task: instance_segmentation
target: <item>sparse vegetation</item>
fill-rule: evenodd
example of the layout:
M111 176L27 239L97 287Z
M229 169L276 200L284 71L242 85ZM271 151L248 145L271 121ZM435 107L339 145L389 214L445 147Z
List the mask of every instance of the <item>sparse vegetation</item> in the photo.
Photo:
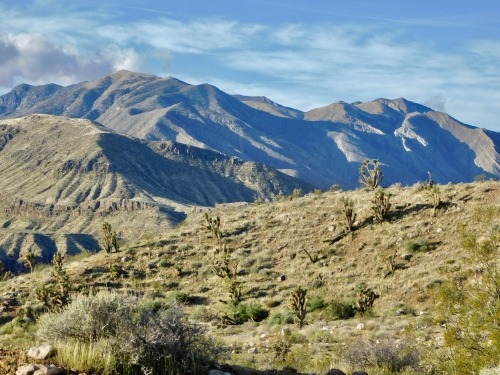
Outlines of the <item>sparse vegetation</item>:
M468 342L439 341L444 332L455 340L449 331L454 323L464 332L476 329L488 336L476 338L481 345L493 345L491 332L477 324L480 319L491 326L487 319L478 313L469 313L458 308L457 301L465 301L471 309L476 306L472 292L477 293L484 306L494 306L480 295L487 285L485 277L492 270L472 255L477 250L462 245L461 241L473 233L477 243L490 239L490 230L500 225L498 212L474 214L475 207L493 208L499 205L499 182L487 181L480 184L470 184L441 186L441 194L448 202L436 217L429 214L429 197L424 189L416 187L390 187L383 191L391 194L390 221L378 226L371 210L373 194L364 190L311 194L289 201L212 208L208 217L213 218L217 235L209 228L204 209L192 214L181 224L155 239L155 250L151 251L145 233L121 249L122 254L100 252L66 257L56 254L53 267L36 267L33 274L0 282L0 345L4 348L24 348L33 342L33 321L44 316L46 310L65 312L56 305L38 300L34 291L44 284L57 291L56 279L51 273L62 268L70 280L69 301L80 298L76 291L82 291L91 297L104 288L118 291L120 296L147 296L148 300L139 304L149 311L160 311L174 305L182 306L192 322L202 322L211 336L216 338L232 352L229 362L254 367L275 367L292 366L300 372L326 373L328 366L338 367L347 373L359 368L375 374L451 373L450 366L473 361L475 349L461 348ZM413 342L420 353L418 366L396 371L385 365L364 365L348 362L342 353L362 342L377 343ZM58 342L47 340L57 345L58 353L53 361L67 368L87 369L118 368L117 356L106 343L111 340L86 343L71 339ZM357 225L349 232L341 211L341 197L354 202ZM305 292L305 316L291 307L291 296L299 284ZM289 351L284 360L270 349L272 341L278 337L287 337ZM495 366L494 361L480 360L473 373ZM125 354L121 358L121 373L140 371L139 367L126 368ZM5 256L7 268L16 262ZM363 281L365 285L357 290L352 287ZM232 290L228 280L236 280ZM427 352L426 347L442 349ZM432 297L444 293L445 299ZM304 317L301 329L299 315ZM404 349L397 356L404 358Z
M88 363L89 368L77 367L81 371L98 372L104 374L120 373L139 374L146 369L152 373L170 373L177 374L193 371L211 359L218 358L219 353L216 345L202 334L200 328L187 322L181 309L174 306L157 308L151 307L135 297L111 293L102 292L94 296L78 296L69 306L59 313L47 314L41 317L37 325L39 336L58 343L59 360L72 368L82 365L80 357L94 357L95 363ZM80 352L77 359L73 357L72 351Z

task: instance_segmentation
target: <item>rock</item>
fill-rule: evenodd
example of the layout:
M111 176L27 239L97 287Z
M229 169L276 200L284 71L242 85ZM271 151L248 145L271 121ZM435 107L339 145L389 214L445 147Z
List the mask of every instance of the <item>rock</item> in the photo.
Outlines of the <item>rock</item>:
M436 232L439 233L440 233L444 230L441 228L437 228Z
M338 369L331 369L324 375L347 375L344 372Z
M284 275L280 275L277 279L278 282L282 282L286 280L286 276Z
M130 258L126 256L125 256L121 258L121 262L124 263L129 262L130 260Z
M329 227L328 225L328 231L333 232L335 231L336 227L334 225L330 225Z
M357 330L364 330L365 328L365 324L363 323L359 323L356 327Z
M413 256L412 254L402 254L401 257L403 259L406 261L410 261Z
M260 339L263 340L267 338L268 334L264 333L260 335Z
M281 335L284 336L289 336L291 333L291 329L288 327L286 327L281 329Z
M218 370L213 369L208 372L208 375L231 375L231 373L225 372Z
M54 352L54 348L49 344L44 344L42 345L37 347L33 347L29 349L27 353L28 357L39 360L43 360L50 356Z
M256 354L258 353L258 349L255 347L253 347L249 349L248 352L250 354Z
M16 375L59 375L64 373L65 371L64 369L54 366L50 366L38 364L30 364L19 367L16 372Z

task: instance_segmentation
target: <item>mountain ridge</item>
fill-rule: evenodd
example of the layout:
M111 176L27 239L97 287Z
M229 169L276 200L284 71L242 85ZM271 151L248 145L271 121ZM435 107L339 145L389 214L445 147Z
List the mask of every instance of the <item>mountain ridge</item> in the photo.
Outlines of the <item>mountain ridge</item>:
M120 71L99 79L65 87L54 87L55 94L35 97L28 92L25 101L18 100L18 111L14 107L15 97L13 92L0 96L0 118L18 117L32 113L46 113L93 120L122 133L149 140L170 140L265 164L324 189L336 184L351 189L357 186L357 172L363 160L378 159L385 168L385 184L400 183L409 184L426 179L429 170L437 182L466 182L481 174L491 177L500 177L500 146L495 132L486 132L462 123L448 115L402 98L392 100L380 98L371 102L335 103L305 112L282 106L266 98L227 94L211 84L192 85L172 77L163 78L125 71Z

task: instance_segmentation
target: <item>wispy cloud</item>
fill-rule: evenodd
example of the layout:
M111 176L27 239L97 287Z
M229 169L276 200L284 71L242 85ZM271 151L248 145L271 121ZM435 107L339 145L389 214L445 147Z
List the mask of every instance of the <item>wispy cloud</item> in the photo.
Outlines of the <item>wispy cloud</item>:
M500 130L492 104L500 101L500 45L498 41L482 40L470 42L446 52L433 43L424 43L404 31L385 28L379 24L283 24L275 25L241 22L218 18L180 19L170 13L144 7L139 10L156 15L148 20L141 19L114 23L112 18L100 14L84 13L70 16L64 13L39 17L35 14L3 8L0 14L0 87L9 87L21 82L38 84L52 82L66 84L94 78L119 69L178 75L185 80L190 76L194 81L210 82L234 93L267 96L286 105L305 110L341 99L346 101L371 100L380 97L403 97L431 105L438 109L445 109L460 120ZM191 61L198 66L176 66L177 60ZM440 22L444 20L425 19L404 22ZM449 19L448 24L459 23L457 19ZM205 65L213 69L203 71Z

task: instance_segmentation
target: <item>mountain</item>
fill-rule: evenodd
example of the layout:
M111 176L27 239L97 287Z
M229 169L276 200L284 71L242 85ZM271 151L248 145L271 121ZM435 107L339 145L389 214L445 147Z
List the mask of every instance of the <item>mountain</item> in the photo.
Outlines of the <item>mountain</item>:
M170 140L265 164L319 187L326 188L338 183L345 188L357 187L359 165L366 159L379 159L385 175L384 185L400 182L408 185L426 179L429 170L438 183L470 181L480 174L492 177L500 177L500 136L496 133L464 124L446 114L402 98L393 100L379 99L365 103L350 103L341 102L304 112L281 106L264 97L231 96L209 84L191 85L171 77L163 78L125 71L121 71L96 80L63 87L52 85L38 87L23 85L0 97L0 118L18 117L36 113L42 113L94 120L117 131L148 140Z
M99 249L95 236L104 220L109 221L129 237L160 232L182 220L193 206L213 206L218 203L263 200L280 193L290 195L295 188L307 192L313 190L312 186L259 163L245 161L216 152L167 141L151 142L120 134L97 123L84 119L73 119L49 115L32 115L25 117L0 121L0 221L0 258L5 258L6 254L18 255L19 249L41 248L43 253L51 254L50 248L62 248L77 252L82 249Z

